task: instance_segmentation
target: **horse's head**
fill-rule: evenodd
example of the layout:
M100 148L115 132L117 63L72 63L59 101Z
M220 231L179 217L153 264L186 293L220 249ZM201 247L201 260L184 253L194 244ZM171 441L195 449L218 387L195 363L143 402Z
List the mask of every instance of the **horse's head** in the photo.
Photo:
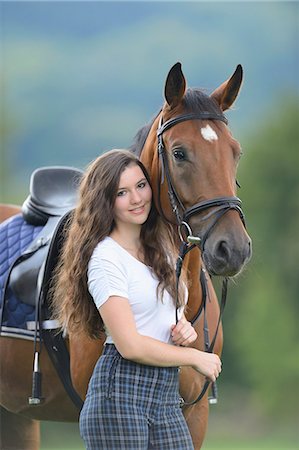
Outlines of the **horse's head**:
M167 219L174 223L186 223L181 227L182 235L186 232L202 239L200 244L204 261L209 273L216 275L232 276L240 272L251 256L251 241L245 229L241 202L236 196L236 172L241 153L240 145L233 137L229 129L223 112L231 106L237 97L242 81L242 67L238 66L234 74L209 96L197 89L186 89L186 81L181 69L181 63L176 63L169 72L165 85L165 104L154 122L147 136L141 157L151 172L155 197L159 208ZM153 154L153 147L159 149Z

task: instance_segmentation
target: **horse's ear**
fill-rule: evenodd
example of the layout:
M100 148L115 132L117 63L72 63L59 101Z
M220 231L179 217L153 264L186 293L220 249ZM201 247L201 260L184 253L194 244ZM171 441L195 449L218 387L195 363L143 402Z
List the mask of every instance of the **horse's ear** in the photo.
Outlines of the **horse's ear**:
M180 102L185 94L186 86L186 82L185 78L181 69L181 63L178 62L171 68L166 79L164 92L166 101L168 105L172 108L176 107Z
M233 75L226 81L219 86L210 96L215 99L219 105L222 111L229 109L236 99L240 89L242 83L243 75L243 70L241 65L238 65Z

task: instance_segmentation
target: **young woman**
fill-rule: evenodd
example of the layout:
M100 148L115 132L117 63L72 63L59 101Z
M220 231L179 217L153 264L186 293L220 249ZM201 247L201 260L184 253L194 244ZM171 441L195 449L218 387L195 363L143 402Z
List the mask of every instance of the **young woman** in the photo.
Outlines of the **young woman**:
M217 355L205 353L187 346L196 339L196 332L183 314L187 293L186 285L182 282L179 290L180 320L175 325L175 271L176 249L169 229L162 221L152 201L152 191L148 175L142 163L130 152L123 150L112 150L99 157L90 165L81 183L79 203L72 218L57 277L54 298L58 317L63 327L70 332L84 331L91 337L98 337L104 329L107 336L103 353L96 365L90 381L86 398L80 417L80 432L88 450L144 450L148 449L163 450L193 450L191 437L179 405L178 375L180 366L191 366L214 382L221 370L221 363Z

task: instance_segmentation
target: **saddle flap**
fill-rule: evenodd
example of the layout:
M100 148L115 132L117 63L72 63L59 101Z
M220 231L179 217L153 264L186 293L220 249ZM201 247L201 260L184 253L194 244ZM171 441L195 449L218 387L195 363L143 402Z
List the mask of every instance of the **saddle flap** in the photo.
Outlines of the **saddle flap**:
M9 287L13 292L16 298L23 303L28 304L34 306L36 305L36 296L37 282L39 271L45 259L48 249L46 246L41 248L28 259L22 263L15 266L10 275Z
M72 209L62 217L58 223L55 229L51 240L49 249L45 263L43 274L42 285L42 303L47 303L47 298L53 276L53 272L58 264L60 255L64 244L69 226L73 216L74 211Z
M17 299L22 302L29 305L35 306L39 296L39 292L40 288L38 284L39 277L43 277L43 272L45 264L54 234L57 235L56 228L61 219L60 217L54 216L49 218L46 225L45 225L37 236L13 264L10 270L9 281L8 285Z

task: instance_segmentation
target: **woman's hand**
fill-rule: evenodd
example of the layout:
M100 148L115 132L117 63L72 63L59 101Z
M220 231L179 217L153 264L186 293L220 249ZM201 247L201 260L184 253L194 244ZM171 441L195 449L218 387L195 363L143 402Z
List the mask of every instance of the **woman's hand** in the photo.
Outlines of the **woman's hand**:
M172 340L175 345L182 346L188 346L197 339L197 334L191 323L187 321L187 319L183 316L178 322L176 325L172 325L171 329L172 331L171 332Z
M221 371L221 362L220 358L216 354L199 351L197 360L192 367L203 375L206 376L209 381L215 382L219 375Z

